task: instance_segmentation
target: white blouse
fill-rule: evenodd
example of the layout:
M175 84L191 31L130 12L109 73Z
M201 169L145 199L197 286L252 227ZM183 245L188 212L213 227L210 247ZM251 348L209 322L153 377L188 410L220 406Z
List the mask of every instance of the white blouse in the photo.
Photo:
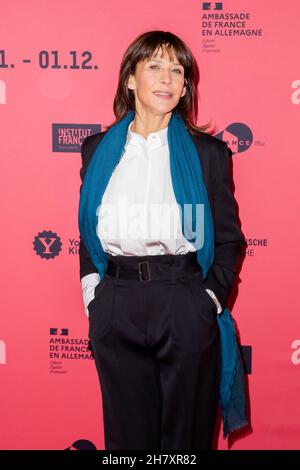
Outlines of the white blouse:
M97 232L104 251L113 255L137 256L142 255L184 254L195 250L194 246L182 235L179 210L173 189L170 167L169 150L167 136L167 127L156 132L151 132L147 138L131 130L133 120L128 127L127 139L122 156L112 174L102 198L101 204L98 208L98 223ZM87 306L94 297L95 286L101 281L98 273L93 273L81 278L85 311L89 315ZM206 289L215 301L219 313L223 310L212 290Z
M186 240L182 234L178 208L171 179L169 160L169 151L167 137L167 127L157 132L150 133L146 139L141 135L131 130L132 121L128 129L128 133L123 155L113 173L103 196L99 216L98 235L104 250L114 255L143 255L184 254L190 251L195 251L193 245Z

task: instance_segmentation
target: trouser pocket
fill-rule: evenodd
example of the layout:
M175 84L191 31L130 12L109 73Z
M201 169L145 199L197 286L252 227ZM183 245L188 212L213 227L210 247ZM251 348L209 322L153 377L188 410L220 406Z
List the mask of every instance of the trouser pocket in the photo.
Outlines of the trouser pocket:
M105 275L102 281L96 286L95 293L95 298L90 303L88 307L89 311L89 337L102 338L109 332L113 324L114 316L115 279Z

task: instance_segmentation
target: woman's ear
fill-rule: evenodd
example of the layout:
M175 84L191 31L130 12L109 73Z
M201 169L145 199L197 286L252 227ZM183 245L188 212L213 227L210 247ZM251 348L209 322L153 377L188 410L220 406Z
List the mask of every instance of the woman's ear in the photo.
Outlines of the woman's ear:
M135 89L134 76L131 74L129 77L127 86L129 90L130 89L133 90Z
M185 85L184 85L182 93L180 97L181 97L185 96L187 88L187 81L185 78Z

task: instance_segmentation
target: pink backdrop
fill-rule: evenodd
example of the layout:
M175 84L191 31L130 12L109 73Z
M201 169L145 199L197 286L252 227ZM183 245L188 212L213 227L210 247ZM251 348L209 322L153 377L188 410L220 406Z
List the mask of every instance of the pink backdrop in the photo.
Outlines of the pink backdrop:
M170 30L186 41L198 61L200 72L200 100L198 125L212 119L215 124L214 135L227 141L233 152L235 195L239 203L239 214L248 244L238 286L238 298L234 293L230 307L238 326L245 360L251 428L232 442L232 449L298 449L300 442L299 416L300 410L299 391L300 342L298 295L299 223L295 216L298 206L300 77L299 72L299 1L290 0L285 7L280 3L251 0L204 3L193 0L153 0L149 2L112 0L108 2L96 0L53 2L49 0L2 1L0 20L0 76L2 225L1 236L2 258L1 267L2 309L0 335L0 393L1 449L63 449L72 445L81 449L85 444L104 449L100 387L94 363L87 350L88 319L84 314L79 277L77 209L79 196L80 142L86 133L95 132L113 120L112 105L121 58L127 46L138 34L151 29ZM218 429L219 449L229 448ZM231 14L235 25L215 16ZM70 68L75 60L79 68Z

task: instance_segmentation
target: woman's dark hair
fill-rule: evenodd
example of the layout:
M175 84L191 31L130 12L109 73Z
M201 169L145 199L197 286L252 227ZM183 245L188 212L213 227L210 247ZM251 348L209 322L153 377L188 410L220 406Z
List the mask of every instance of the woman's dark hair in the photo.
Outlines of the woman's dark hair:
M124 53L120 67L118 85L113 104L113 108L116 119L112 124L106 126L107 130L119 121L130 111L135 111L135 99L133 91L127 87L128 83L129 75L135 73L137 63L149 58L158 53L163 44L165 46L171 60L173 59L172 49L175 53L179 62L184 68L186 91L185 95L181 97L177 105L173 110L179 112L184 121L186 126L192 133L196 134L200 132L204 132L210 127L210 123L202 126L197 126L196 124L198 113L198 94L199 72L195 58L185 43L177 36L170 32L160 31L150 31L139 35L128 47Z

